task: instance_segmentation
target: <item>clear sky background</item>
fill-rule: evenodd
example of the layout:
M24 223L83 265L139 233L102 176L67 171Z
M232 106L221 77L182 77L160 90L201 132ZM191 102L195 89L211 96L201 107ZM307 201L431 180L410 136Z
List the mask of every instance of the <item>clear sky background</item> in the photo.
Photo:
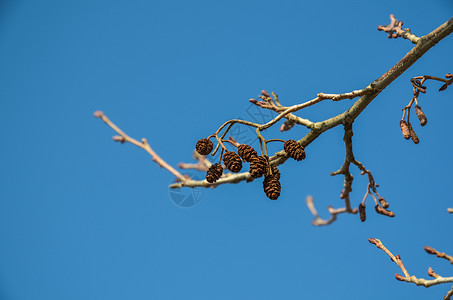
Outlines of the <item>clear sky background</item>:
M453 16L452 1L138 1L108 1L2 0L0 4L0 284L0 298L8 300L39 299L427 299L441 299L452 284L427 289L396 281L393 274L402 272L387 256L367 241L369 237L379 238L396 254L400 254L410 273L424 278L429 265L441 275L452 276L451 265L422 251L425 244L453 254L452 217L445 209L453 206L451 191L453 86L439 94L440 83L428 82L428 92L419 99L428 117L428 126L413 125L421 140L419 146L403 139L399 127L402 109L412 97L410 77L428 74L442 77L452 70L453 35L443 40L374 100L355 123L354 147L356 158L372 171L396 218L391 219L374 213L370 198L367 221L361 224L358 215L340 215L336 223L323 228L311 226L312 216L305 205L305 196L313 194L319 213L326 218L328 204L339 208L343 177L329 177L345 160L341 126L324 134L307 148L307 159L302 162L289 161L281 167L282 194L276 202L265 198L260 180L204 190L197 205L187 208L176 206L167 189L174 177L157 166L144 151L131 145L112 142L113 131L92 115L95 110L102 110L133 138L147 137L152 147L169 163L192 162L191 153L197 140L214 132L224 121L239 117L250 120L259 117L247 101L264 89L277 92L285 106L313 99L318 92L337 93L363 88L390 68L414 46L405 39L390 40L376 26L388 24L391 12L417 35L425 35ZM315 122L345 111L353 102L345 99L342 103L325 102L300 113ZM351 196L355 208L364 196L367 180L352 168L356 179ZM281 134L277 128L264 132L267 138L300 139L307 131L302 127ZM270 151L279 151L282 145L275 142Z

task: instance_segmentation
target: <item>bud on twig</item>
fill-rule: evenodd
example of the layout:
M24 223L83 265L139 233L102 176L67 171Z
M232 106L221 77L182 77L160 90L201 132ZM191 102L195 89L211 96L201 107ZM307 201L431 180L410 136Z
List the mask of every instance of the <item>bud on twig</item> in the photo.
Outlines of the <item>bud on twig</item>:
M285 123L281 125L280 130L281 132L290 130L290 129L294 127L295 123L296 122L289 120L287 120L284 122Z
M407 122L404 120L400 120L400 125L402 132L403 136L405 139L409 139L410 137L410 132Z
M364 204L360 203L359 206L359 210L360 218L361 222L364 222L366 219L366 209L365 211L366 206Z
M429 276L436 278L440 277L439 276L439 275L435 273L433 269L430 267L429 266L428 272L427 272Z
M420 125L423 126L425 126L427 124L427 120L426 116L419 105L416 105L414 109L420 121Z
M123 144L125 142L125 138L121 136L113 136L112 139L117 142L119 142Z
M376 245L377 247L378 243L377 239L373 238L369 238L368 241L372 244Z
M94 114L95 117L100 118L105 114L101 111L95 111Z
M424 249L428 254L431 254L436 255L437 253L437 252L434 248L427 246L425 246Z
M270 97L269 93L265 90L262 90L261 93L262 95L269 98Z
M395 276L396 279L400 281L405 281L405 277L404 277L401 275L396 273Z

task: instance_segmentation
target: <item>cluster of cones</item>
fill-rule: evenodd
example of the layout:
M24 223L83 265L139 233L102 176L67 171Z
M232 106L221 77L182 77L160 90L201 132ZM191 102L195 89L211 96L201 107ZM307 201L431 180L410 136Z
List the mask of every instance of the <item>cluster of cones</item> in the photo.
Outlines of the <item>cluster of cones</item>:
M250 163L249 173L252 178L261 178L264 174L263 188L266 196L272 200L276 200L280 195L281 190L280 177L280 173L276 166L270 165L267 157L258 154L251 146L244 144L240 144L237 148L237 153L230 151L226 151L223 156L223 162L226 168L235 174L242 169L242 162L246 162ZM289 140L285 142L284 147L285 152L291 157L298 161L299 161L305 158L305 151L301 144L293 140ZM223 175L223 168L221 164L217 163L211 165L206 175L206 180L210 183L214 183ZM213 149L213 145L211 141L205 138L198 141L196 145L196 150L200 155L209 155Z

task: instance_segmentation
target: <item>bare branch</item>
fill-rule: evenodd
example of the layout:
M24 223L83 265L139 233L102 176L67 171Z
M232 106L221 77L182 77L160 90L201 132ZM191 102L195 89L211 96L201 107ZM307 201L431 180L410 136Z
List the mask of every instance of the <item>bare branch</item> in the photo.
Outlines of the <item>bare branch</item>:
M428 254L436 255L437 257L446 259L447 260L452 264L453 264L453 256L448 255L442 252L440 252L433 248L428 246L425 246L424 249Z
M303 147L306 147L324 132L341 124L352 123L361 113L379 94L384 89L397 78L431 48L441 40L453 32L453 18L452 18L418 41L416 46L408 53L394 66L382 76L370 84L365 90L372 91L361 96L348 110L341 114L324 121L313 123L310 127L311 131L303 138L298 141ZM285 116L293 112L312 105L323 100L318 97L304 103L287 108L271 121L258 127L263 130L274 124ZM269 160L275 165L279 165L285 162L287 158L285 151L281 151L274 154ZM240 180L245 180L250 179L248 175L235 174L228 180L221 181L223 183L236 183ZM206 186L206 183L202 181L198 183L192 181L189 186ZM262 101L270 106L269 101ZM178 187L173 184L172 187Z
M114 136L114 141L118 141L122 143L128 142L138 147L143 149L151 155L153 161L157 163L161 167L163 167L178 178L182 182L187 181L187 178L180 173L175 169L167 163L159 156L157 154L150 146L145 138L140 142L130 137L120 129L112 122L110 120L102 111L96 111L94 114L95 117L99 118L120 135L121 136Z
M309 209L314 216L315 218L312 222L313 225L317 226L321 226L328 225L335 221L337 217L338 214L345 213L349 213L356 214L359 210L356 208L352 210L348 210L346 207L342 208L335 209L331 206L328 207L328 210L331 215L331 217L330 218L326 220L321 218L318 213L314 205L314 201L312 196L307 196L306 201L306 203Z
M437 274L430 267L428 270L428 275L436 279L431 280L427 280L422 278L418 278L409 274L404 265L399 255L393 255L382 243L379 239L369 238L369 242L373 244L378 248L384 251L391 259L394 262L399 266L405 276L399 274L395 274L395 278L400 281L404 281L409 283L413 283L419 286L429 287L435 285L444 283L453 282L453 277L443 277ZM444 298L444 299L448 299L452 295L450 290ZM428 247L429 249L428 254L429 252L432 248Z

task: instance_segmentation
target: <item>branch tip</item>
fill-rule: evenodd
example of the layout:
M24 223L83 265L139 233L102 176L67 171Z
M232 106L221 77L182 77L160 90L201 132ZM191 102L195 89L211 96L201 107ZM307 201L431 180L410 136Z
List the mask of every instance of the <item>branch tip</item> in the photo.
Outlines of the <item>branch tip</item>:
M94 112L94 117L101 118L105 115L104 114L102 111L99 110Z

